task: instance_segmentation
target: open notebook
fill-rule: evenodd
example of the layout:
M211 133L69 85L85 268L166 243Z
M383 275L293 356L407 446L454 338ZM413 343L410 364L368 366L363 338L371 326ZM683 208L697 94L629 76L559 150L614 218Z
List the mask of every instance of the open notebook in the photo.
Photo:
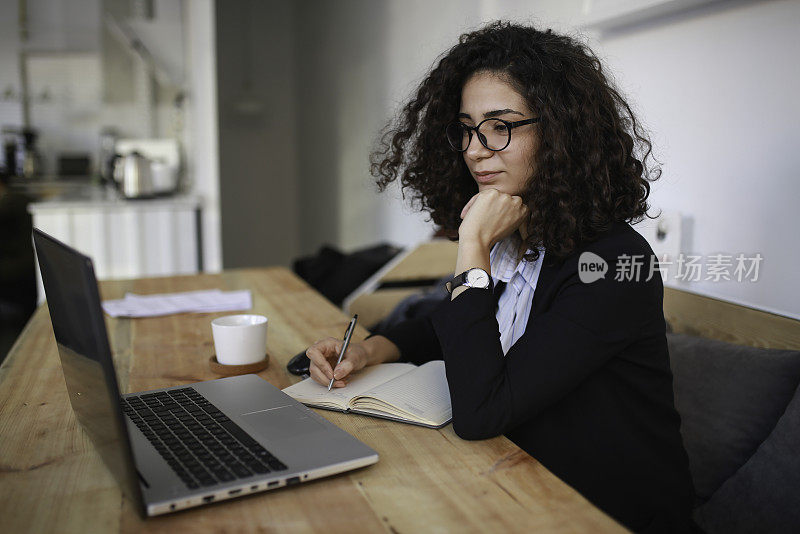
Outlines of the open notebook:
M321 385L310 378L282 390L305 405L339 411L357 413L435 428L445 426L453 416L443 360L429 362L419 367L408 363L389 363L366 367L357 373L345 388L333 388L329 393L326 386Z

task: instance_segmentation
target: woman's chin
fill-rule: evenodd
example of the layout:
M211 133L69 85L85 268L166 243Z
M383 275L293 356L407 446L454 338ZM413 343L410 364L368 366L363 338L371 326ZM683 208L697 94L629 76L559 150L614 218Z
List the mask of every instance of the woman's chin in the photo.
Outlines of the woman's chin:
M481 192L490 189L494 189L499 192L507 194L512 195L503 185L495 183L488 183L480 184L479 182L478 187L479 192Z

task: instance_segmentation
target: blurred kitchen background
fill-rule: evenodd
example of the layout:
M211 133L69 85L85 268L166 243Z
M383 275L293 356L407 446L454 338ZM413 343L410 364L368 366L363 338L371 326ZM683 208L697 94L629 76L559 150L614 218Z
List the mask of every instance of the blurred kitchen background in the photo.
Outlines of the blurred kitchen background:
M460 34L497 18L531 23L579 36L595 50L649 129L665 174L652 191L653 213L664 210L663 228L676 238L675 250L702 255L743 253L763 256L757 282L717 281L675 282L683 288L800 319L800 292L794 267L800 263L797 211L800 187L794 156L800 143L800 2L789 0L426 0L0 0L0 123L5 186L0 185L2 285L0 311L19 330L30 312L30 260L20 249L30 243L22 213L29 213L33 224L93 256L100 279L158 276L250 266L287 265L327 244L345 252L384 242L404 248L429 238L435 229L393 190L379 196L369 174L368 156L380 131L442 52L454 44ZM0 358L16 336L16 331L0 342Z

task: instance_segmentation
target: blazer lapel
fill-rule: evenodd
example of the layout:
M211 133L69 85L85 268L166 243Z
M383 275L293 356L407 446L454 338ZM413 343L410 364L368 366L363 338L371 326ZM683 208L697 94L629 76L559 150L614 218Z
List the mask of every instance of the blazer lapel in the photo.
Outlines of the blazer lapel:
M552 263L545 260L541 268L534 293L529 319L541 312L547 304L552 299L552 292L556 289L555 282L562 265L559 263Z

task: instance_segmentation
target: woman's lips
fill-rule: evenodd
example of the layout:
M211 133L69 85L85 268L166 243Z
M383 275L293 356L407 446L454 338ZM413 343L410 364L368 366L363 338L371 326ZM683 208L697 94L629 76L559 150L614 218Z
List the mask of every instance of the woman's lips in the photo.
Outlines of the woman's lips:
M493 181L502 171L497 172L483 173L476 173L475 178L478 183L488 183Z

